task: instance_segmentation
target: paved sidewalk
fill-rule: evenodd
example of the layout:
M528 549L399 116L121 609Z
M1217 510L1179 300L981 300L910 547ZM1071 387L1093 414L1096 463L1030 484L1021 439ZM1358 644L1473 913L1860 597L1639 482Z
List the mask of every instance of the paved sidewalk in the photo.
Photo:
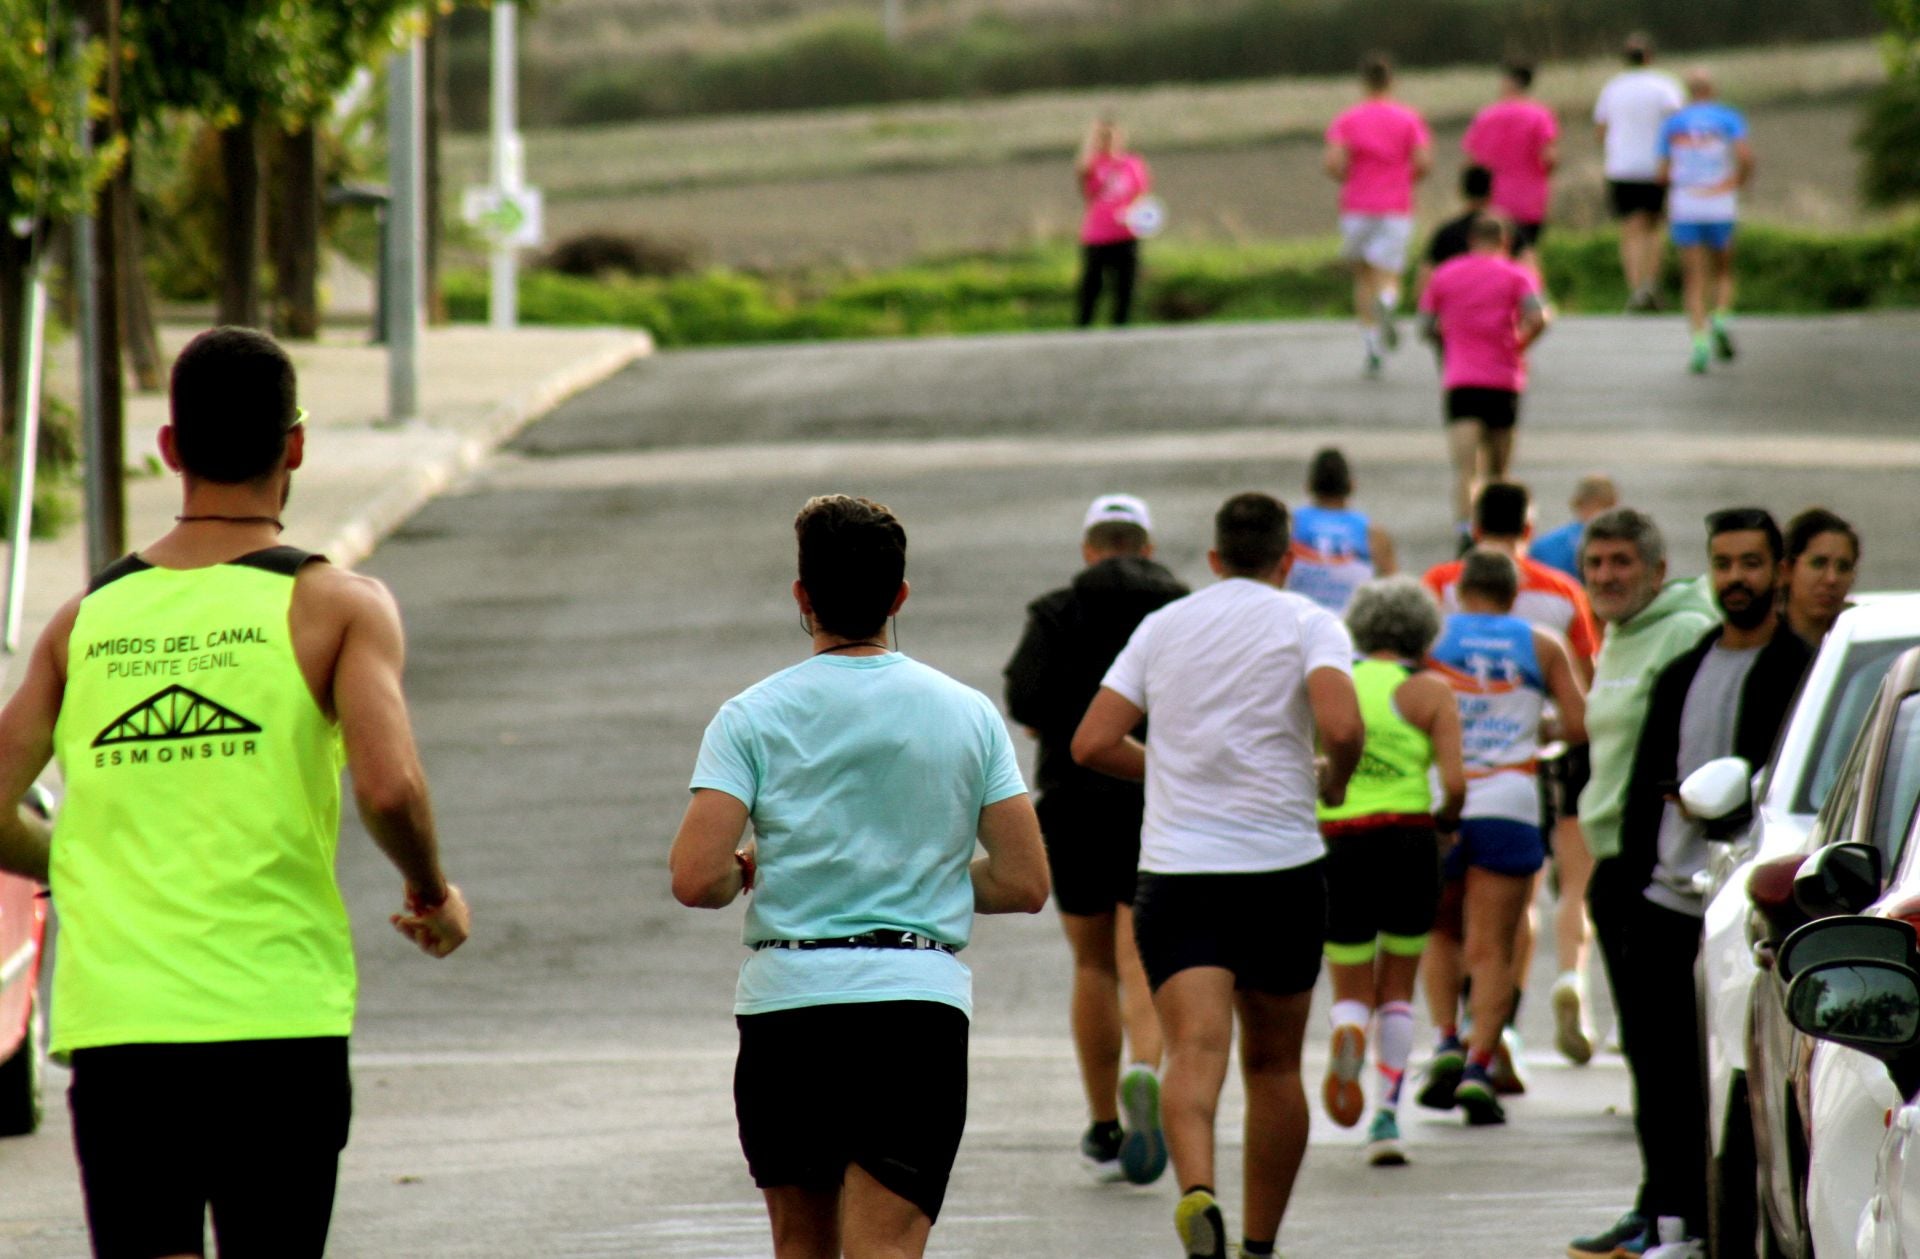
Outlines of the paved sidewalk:
M419 370L420 418L398 427L385 424L387 353L355 333L331 334L318 343L289 343L311 432L306 463L297 474L285 519L289 542L324 552L337 564L355 565L412 512L475 466L532 420L653 351L651 337L633 330L528 328L509 332L463 326L427 330L423 337ZM140 470L157 464L156 430L168 419L165 392L129 395L126 420L128 544L133 549L167 531L179 506L179 484L171 474ZM41 627L87 578L84 529L76 521L56 538L31 544L20 655L26 655ZM47 367L50 392L71 397L75 375L75 348L70 340L51 351ZM163 350L171 357L199 328L163 329ZM12 675L11 659L0 655L0 668Z

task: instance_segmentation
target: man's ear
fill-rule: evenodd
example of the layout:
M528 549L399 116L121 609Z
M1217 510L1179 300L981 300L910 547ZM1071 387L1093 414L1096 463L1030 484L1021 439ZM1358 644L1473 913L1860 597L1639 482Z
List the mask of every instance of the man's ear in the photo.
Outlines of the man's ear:
M1217 576L1226 577L1226 569L1217 549L1210 548L1207 553L1207 560L1210 570Z
M283 468L289 472L298 469L304 461L305 425L301 424L291 429L288 434Z
M177 474L184 472L178 453L176 433L173 425L169 423L161 427L158 433L157 444L163 462L168 469Z
M910 583L903 579L890 608L889 616L896 615L910 596Z

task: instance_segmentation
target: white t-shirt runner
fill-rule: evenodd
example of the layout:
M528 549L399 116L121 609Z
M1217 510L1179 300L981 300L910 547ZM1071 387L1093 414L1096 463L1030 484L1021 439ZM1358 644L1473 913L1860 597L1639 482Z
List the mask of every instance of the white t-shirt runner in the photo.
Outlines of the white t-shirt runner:
M1318 668L1350 674L1354 648L1339 618L1305 598L1251 578L1229 578L1157 610L1142 621L1102 683L1149 714L1145 811L1139 869L1156 874L1264 872L1301 866L1325 855L1316 819L1315 733L1305 679Z
M1670 75L1644 67L1616 74L1603 88L1595 104L1594 122L1605 125L1604 168L1607 179L1623 182L1652 182L1658 178L1661 159L1659 144L1661 130L1667 119L1686 104L1682 88Z

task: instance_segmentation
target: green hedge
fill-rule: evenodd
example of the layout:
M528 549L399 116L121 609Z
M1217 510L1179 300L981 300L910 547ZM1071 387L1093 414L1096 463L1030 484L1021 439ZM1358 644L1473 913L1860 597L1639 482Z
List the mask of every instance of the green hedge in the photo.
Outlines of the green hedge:
M522 276L519 316L531 324L639 326L650 330L662 346L1035 330L1070 326L1077 259L1072 250L1062 247L1015 254L958 258L865 275L828 271L769 277L719 269L688 277L596 281L537 271ZM1142 321L1246 320L1341 316L1349 311L1350 285L1330 240L1239 247L1156 243L1146 247L1138 303ZM1744 227L1739 238L1740 308L1749 312L1812 313L1920 305L1920 220L1875 231L1829 234L1758 225ZM1617 238L1608 232L1547 234L1541 256L1556 308L1569 313L1617 311L1627 298L1618 267ZM450 273L444 283L449 309L455 320L485 319L488 279L477 270Z

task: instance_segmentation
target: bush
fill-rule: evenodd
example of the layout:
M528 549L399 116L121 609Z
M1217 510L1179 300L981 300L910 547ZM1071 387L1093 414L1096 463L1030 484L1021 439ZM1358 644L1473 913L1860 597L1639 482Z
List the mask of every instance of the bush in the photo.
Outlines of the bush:
M1868 203L1885 205L1920 196L1920 77L1910 73L1896 76L1869 97L1855 142L1865 155L1861 178L1861 192Z
M617 274L633 276L669 276L686 274L696 269L698 247L693 242L652 236L641 233L588 232L573 236L555 245L542 259L541 267L566 275L598 279Z

